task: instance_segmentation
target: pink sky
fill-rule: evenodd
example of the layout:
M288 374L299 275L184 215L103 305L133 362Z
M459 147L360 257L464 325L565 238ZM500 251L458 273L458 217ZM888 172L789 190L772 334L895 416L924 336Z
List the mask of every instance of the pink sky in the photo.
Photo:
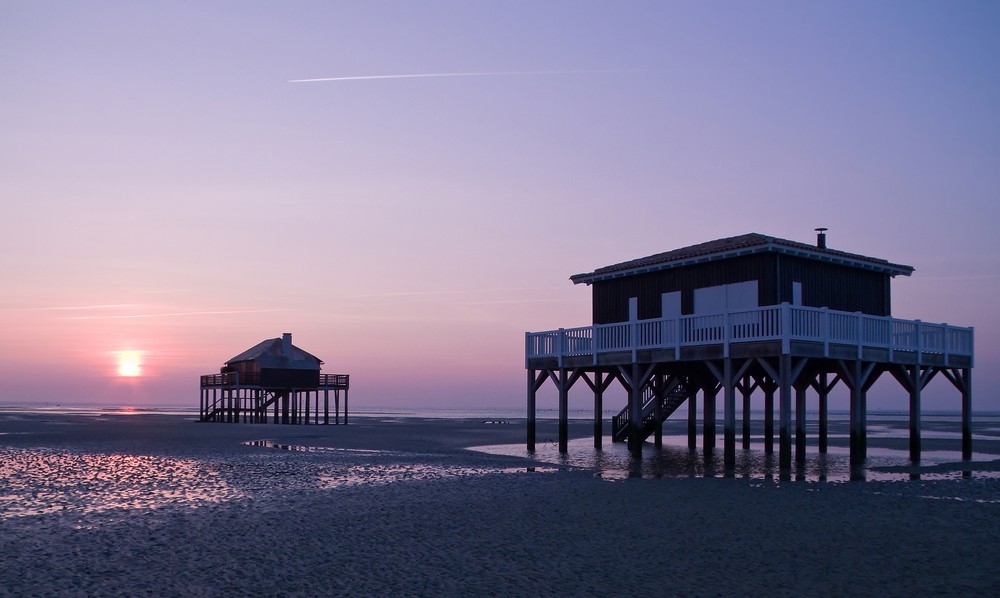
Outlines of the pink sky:
M993 298L1000 296L1000 120L995 107L1000 105L1000 8L993 2L851 2L835 4L553 3L380 2L279 4L234 2L199 4L12 1L0 4L0 131L0 330L0 402L197 404L197 377L259 341L292 331L296 344L326 361L325 371L351 373L353 404L375 407L521 407L524 403L523 333L590 323L590 288L572 286L567 276L623 260L751 231L811 242L815 226L830 227L829 246L916 266L914 277L894 281L894 315L976 327L975 409L1000 409L1000 321ZM288 83L298 79L486 71L522 74ZM957 394L935 381L924 407L958 408ZM142 376L117 376L120 351L140 351ZM903 407L901 390L880 383L872 407ZM572 407L590 408L582 393Z

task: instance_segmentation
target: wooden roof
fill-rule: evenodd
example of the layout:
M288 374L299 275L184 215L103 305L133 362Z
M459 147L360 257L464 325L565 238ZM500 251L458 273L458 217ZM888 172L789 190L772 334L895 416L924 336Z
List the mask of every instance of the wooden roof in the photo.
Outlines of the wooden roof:
M702 262L726 259L761 252L771 252L780 253L879 272L891 276L902 275L909 276L914 271L913 267L894 263L880 259L769 236L758 233L748 234L715 240L599 268L592 272L573 275L569 279L576 284L591 284L599 281L691 265Z
M279 337L265 340L228 360L225 365L230 365L237 362L254 361L262 368L291 369L318 369L323 362L317 357L291 344L286 352L283 347L283 339Z

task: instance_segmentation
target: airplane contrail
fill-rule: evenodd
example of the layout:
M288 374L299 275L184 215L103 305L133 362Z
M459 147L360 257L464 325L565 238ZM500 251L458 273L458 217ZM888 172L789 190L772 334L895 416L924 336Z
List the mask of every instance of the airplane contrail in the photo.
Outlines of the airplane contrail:
M584 70L553 70L551 71L505 71L483 72L437 73L407 74L383 75L355 76L335 77L289 80L288 83L301 83L318 82L386 79L419 78L452 77L510 76L515 75L538 75L606 73L612 71Z

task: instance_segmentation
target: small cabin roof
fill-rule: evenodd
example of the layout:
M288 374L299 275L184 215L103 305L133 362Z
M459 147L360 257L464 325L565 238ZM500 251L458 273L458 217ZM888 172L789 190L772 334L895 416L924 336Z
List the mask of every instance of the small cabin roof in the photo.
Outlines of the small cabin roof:
M317 357L291 344L290 339L285 350L284 338L279 337L265 340L245 351L229 359L225 365L230 365L238 362L255 361L261 368L292 369L317 369L324 362Z
M902 275L909 276L915 269L911 266L892 263L885 260L755 233L747 234L715 240L599 268L592 272L573 275L569 279L575 284L590 284L600 281L686 266L704 262L725 259L762 252L774 252L878 272L891 276Z

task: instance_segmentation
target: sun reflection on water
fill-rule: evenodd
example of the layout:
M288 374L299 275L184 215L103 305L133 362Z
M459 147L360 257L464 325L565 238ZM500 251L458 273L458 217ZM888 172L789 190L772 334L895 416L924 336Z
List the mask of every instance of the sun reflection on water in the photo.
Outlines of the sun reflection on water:
M139 456L120 454L73 453L44 449L27 450L0 448L0 519L65 512L85 514L106 512L118 509L155 509L169 505L193 507L237 498L242 494L225 482L216 471L197 461L155 456Z

